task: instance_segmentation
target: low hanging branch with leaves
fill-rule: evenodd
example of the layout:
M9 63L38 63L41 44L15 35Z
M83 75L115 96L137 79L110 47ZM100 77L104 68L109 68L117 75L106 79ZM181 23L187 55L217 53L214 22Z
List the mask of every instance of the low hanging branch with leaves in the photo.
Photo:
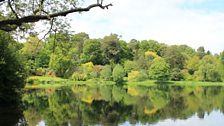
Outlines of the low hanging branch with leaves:
M77 0L6 0L0 0L0 8L1 6L0 12L4 12L0 14L0 29L6 31L11 31L15 30L19 27L20 27L24 24L37 22L41 20L47 20L51 21L51 19L56 18L61 16L65 16L71 13L81 12L85 12L89 11L93 8L109 9L108 8L113 5L111 4L103 4L103 0L97 0L96 3L90 5L86 7L78 7L81 3ZM2 8L6 7L6 11Z

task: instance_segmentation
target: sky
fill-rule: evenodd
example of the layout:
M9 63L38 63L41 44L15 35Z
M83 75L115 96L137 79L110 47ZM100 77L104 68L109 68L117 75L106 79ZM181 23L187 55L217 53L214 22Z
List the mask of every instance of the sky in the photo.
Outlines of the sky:
M169 45L178 44L176 45L184 44L188 45L196 49L200 46L204 46L206 50L209 50L213 53L219 53L224 50L224 0L104 0L104 4L111 3L114 5L107 10L103 10L98 8L91 9L93 10L79 14L78 13L70 14L68 17L72 19L71 23L72 29L75 33L82 32L86 32L92 38L102 38L107 35L113 33L123 36L120 38L128 42L132 39L143 40L154 40L165 43ZM82 7L91 3L95 3L96 0L86 0Z

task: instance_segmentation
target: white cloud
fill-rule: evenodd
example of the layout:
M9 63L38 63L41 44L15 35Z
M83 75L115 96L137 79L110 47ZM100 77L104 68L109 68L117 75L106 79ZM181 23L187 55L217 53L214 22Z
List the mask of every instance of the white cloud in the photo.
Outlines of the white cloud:
M192 9L182 8L178 6L187 2L193 4L205 2L205 0L143 0L139 1L133 0L105 0L105 3L113 3L114 6L109 8L109 10L94 9L89 12L80 14L72 14L69 16L73 19L72 24L72 28L77 32L84 32L88 33L91 37L96 38L103 37L111 33L115 33L124 36L121 38L127 41L133 38L140 40L147 39L152 39L169 44L186 44L195 48L203 46L213 52L217 53L224 50L224 12L220 11L207 11L200 9Z

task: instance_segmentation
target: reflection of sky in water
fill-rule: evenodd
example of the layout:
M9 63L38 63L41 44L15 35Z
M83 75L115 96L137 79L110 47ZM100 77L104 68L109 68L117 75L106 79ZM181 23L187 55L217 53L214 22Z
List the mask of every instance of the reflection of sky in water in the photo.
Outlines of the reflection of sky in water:
M43 121L39 122L40 123L36 126L45 126L45 122Z
M207 113L204 118L205 119L201 119L196 115L192 116L192 117L185 120L181 120L177 119L178 120L167 119L163 121L161 121L155 124L151 124L149 125L152 126L224 126L224 116L221 112L217 111L214 111L212 112L208 115ZM121 126L133 126L133 124L128 123L130 122L126 122L120 125ZM148 126L149 124L146 124L144 125L140 123L139 123L134 126Z
M177 119L178 120L167 119L159 122L155 124L144 124L144 125L140 123L134 124L130 124L129 122L125 122L125 123L118 125L121 126L152 126L223 126L224 124L224 114L223 114L219 111L214 111L209 114L206 114L204 118L205 119L201 119L196 115L192 116L192 117L185 120L181 120ZM43 121L42 121L37 125L40 126L45 126L45 122ZM69 123L68 126L70 126Z

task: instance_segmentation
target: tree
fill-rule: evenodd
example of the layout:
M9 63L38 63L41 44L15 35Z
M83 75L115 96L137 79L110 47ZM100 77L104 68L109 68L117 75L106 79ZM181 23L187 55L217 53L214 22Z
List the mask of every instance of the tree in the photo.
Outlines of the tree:
M141 40L140 46L139 46L141 51L143 52L150 51L157 52L159 50L160 46L158 42L153 40L143 40L142 42Z
M182 49L182 53L186 56L189 57L195 56L193 55L197 55L196 54L195 50L187 45L180 45L179 47L181 51Z
M119 43L121 51L119 54L121 58L121 60L122 64L125 60L133 60L133 55L130 48L128 48L128 44L123 40L120 40Z
M64 1L58 0L50 1L52 0L37 0L23 1L5 0L1 0L0 3L0 12L4 12L5 13L0 13L0 29L6 31L11 31L15 30L19 27L23 29L28 23L32 23L37 22L43 20L52 22L56 21L54 19L58 17L65 16L71 13L81 12L85 12L89 11L93 8L100 7L98 8L104 9L108 9L109 6L112 6L112 4L108 4L104 5L102 0L97 0L97 2L86 7L79 7L81 2L81 0L68 0ZM4 11L7 10L9 11Z
M223 50L220 54L220 59L223 65L224 65L224 52Z
M16 48L17 43L15 42L9 34L0 30L0 104L4 103L4 104L13 102L17 101L19 91L24 87L24 83L23 83L26 76L25 75L25 71L23 65L23 61L20 60L20 54L19 54L17 49Z
M150 51L146 51L144 57L145 55L145 59L150 62L155 58L158 58L158 55L154 52Z
M91 40L93 39L90 39L86 40L83 46L83 54L81 58L82 60L82 62L90 62L90 61L94 63L92 64L104 64L103 61L102 51L101 48L101 43L97 40L95 39Z
M43 48L38 54L35 58L35 63L37 67L47 68L49 65L50 55L50 51L45 48Z
M203 46L200 46L197 50L198 55L200 59L201 59L206 55L205 50Z
M126 50L125 50L124 46L127 46L122 44L124 43L122 41L121 43L118 37L118 35L114 34L109 35L111 36L105 36L101 43L102 47L103 55L109 63L114 64L119 63L121 62L124 57L125 59L126 54Z
M163 81L168 80L169 76L169 66L166 62L165 59L164 59L160 57L159 57L157 58L156 58L153 60L151 65L149 69L149 76L151 79L160 80L158 81Z
M117 83L121 83L123 80L124 75L125 77L125 72L123 68L120 64L118 64L114 67L112 75L113 76L113 80Z
M167 47L169 46L164 43L159 43L159 48L157 54L160 56L164 55L164 50L165 52L166 48L169 48Z
M187 59L186 68L187 68L189 73L192 75L194 74L194 72L198 70L200 64L199 63L200 61L199 56L196 55L192 57L188 60Z
M89 39L89 35L84 32L80 32L82 33L75 34L72 38L72 42L73 42L76 49L78 50L79 54L79 55L84 52L83 51L84 42Z
M73 72L73 68L74 70L76 66L77 67L76 61L74 61L70 55L66 56L65 56L60 53L56 54L51 54L49 63L49 67L52 69L53 69L57 76L62 77L68 78Z
M131 52L133 56L133 59L136 60L138 59L139 51L139 46L140 42L135 39L132 39L127 45Z
M148 70L149 64L149 63L144 56L140 56L136 62L138 65L139 69L141 69Z
M24 45L22 49L21 50L22 53L25 61L26 61L26 67L29 71L30 74L32 74L36 75L38 73L37 68L40 68L47 67L49 62L50 56L49 58L48 52L49 54L48 50L45 49L44 46L45 43L42 41L36 36L29 36L27 40L23 45Z
M48 49L51 53L55 53L60 49L63 54L67 54L68 50L73 49L71 48L75 48L75 42L73 42L72 35L64 31L63 32L59 32L54 34L49 34L51 35L47 38L46 43L47 43L46 45L47 51Z
M178 46L174 45L175 46L170 46L166 48L163 52L162 57L164 57L169 64L171 69L177 68L182 69L184 68L186 58L185 55L183 55L182 51Z
M212 81L216 82L217 81L221 81L221 74L218 69L218 61L214 56L210 55L207 55L203 57L200 63L200 67L199 67L198 71L196 71L194 75L197 80L204 81Z
M224 52L223 50L220 54L220 66L219 64L220 69L219 69L221 73L223 82L224 80Z
M49 36L46 48L52 52L48 55L50 56L49 66L52 70L53 69L57 76L65 77L68 78L73 73L75 68L78 66L79 62L79 56L77 56L78 52L78 51L75 47L75 45L73 41L72 40L72 36L66 33L58 33L54 36Z
M124 62L124 69L126 73L128 73L132 71L133 70L137 70L138 68L138 66L136 62L134 61L132 61L128 60Z
M170 74L170 79L174 81L179 81L183 79L184 78L182 73L180 69L176 68L172 69L172 70Z
M40 40L37 36L30 36L26 39L28 40L24 43L24 47L22 49L23 54L24 54L31 58L35 57L37 54L38 53L41 51L44 45L45 44L41 41Z

